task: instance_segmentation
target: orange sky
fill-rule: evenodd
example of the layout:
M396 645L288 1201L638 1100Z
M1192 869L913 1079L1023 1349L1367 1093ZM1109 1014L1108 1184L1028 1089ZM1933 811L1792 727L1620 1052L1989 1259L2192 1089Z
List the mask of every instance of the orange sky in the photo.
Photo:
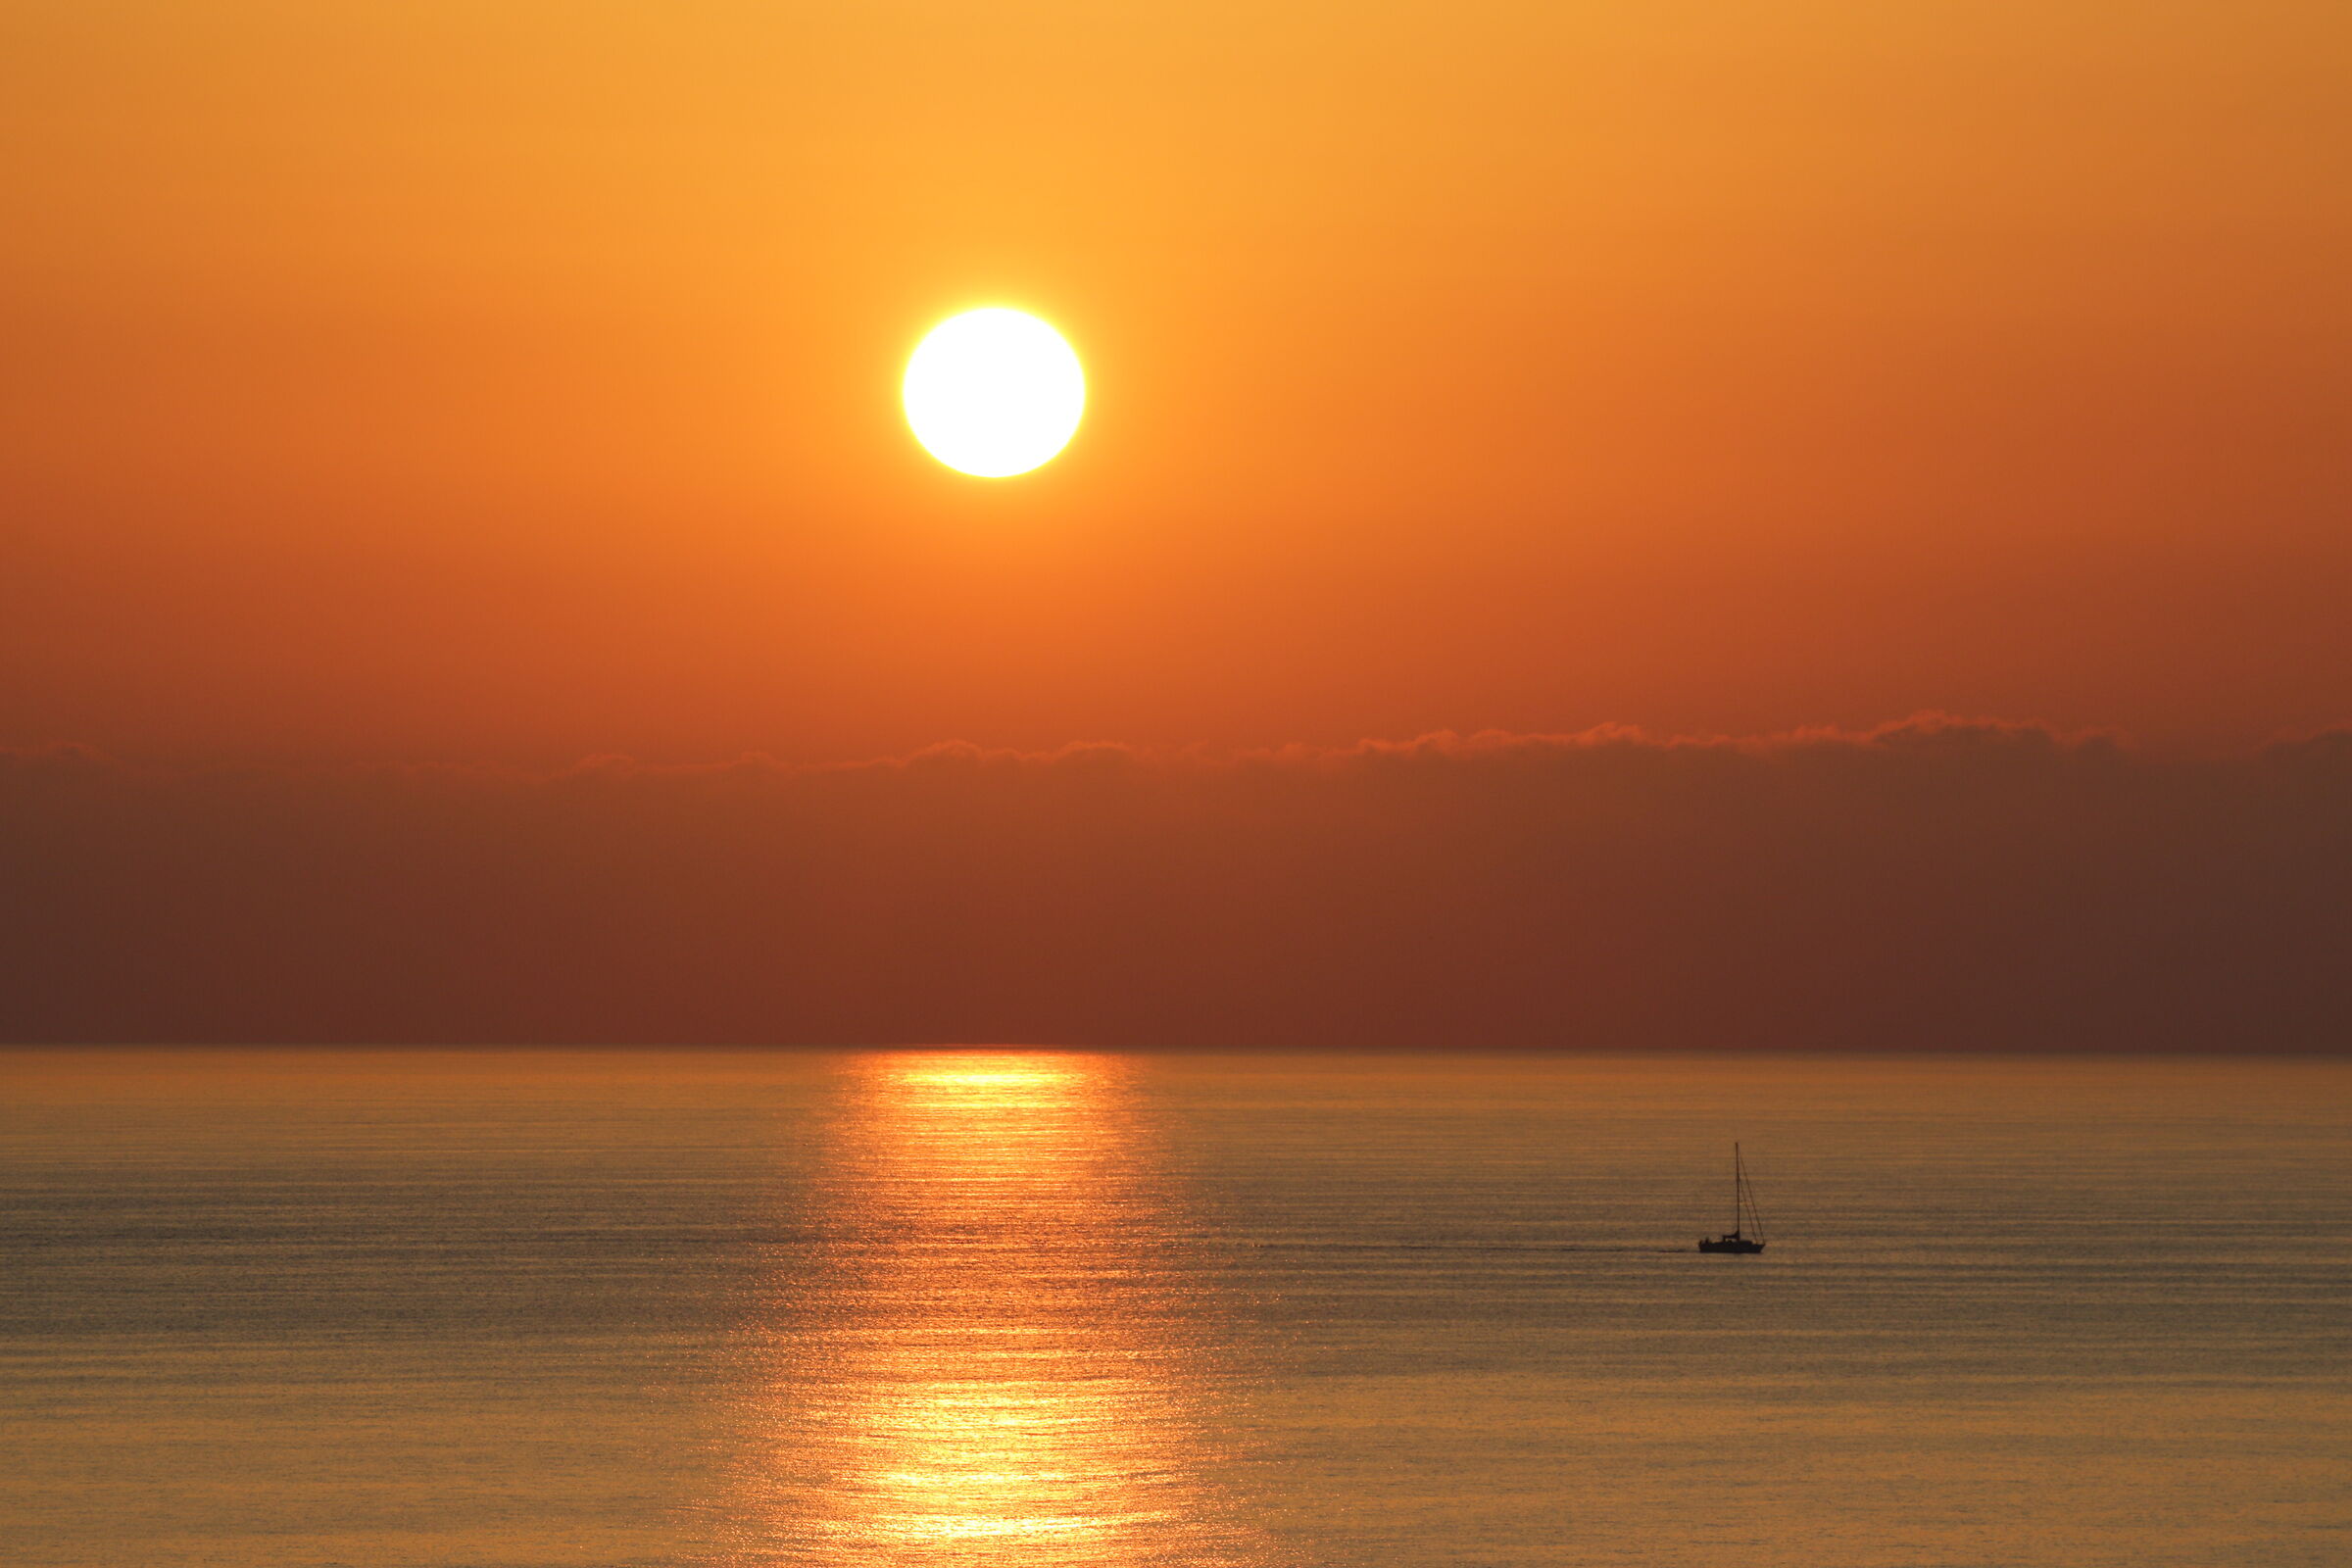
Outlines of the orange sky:
M958 737L990 745L1336 743L1447 728L1758 731L1946 709L2219 746L2352 718L2352 13L2338 3L1468 4L668 4L23 0L0 23L0 745L80 741L128 757L564 760L575 757L854 759ZM894 403L901 360L931 320L986 301L1024 305L1064 328L1093 377L1091 418L1062 460L993 486L949 474L912 447Z

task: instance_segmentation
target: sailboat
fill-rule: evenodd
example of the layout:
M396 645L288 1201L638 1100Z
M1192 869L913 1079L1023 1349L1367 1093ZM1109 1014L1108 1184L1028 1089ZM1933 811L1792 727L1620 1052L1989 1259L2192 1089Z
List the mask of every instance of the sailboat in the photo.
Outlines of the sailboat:
M1766 1245L1760 1211L1756 1206L1751 1185L1746 1177L1739 1144L1735 1143L1735 1223L1731 1232L1715 1238L1702 1238L1697 1245L1700 1252L1742 1254L1755 1254L1763 1251Z

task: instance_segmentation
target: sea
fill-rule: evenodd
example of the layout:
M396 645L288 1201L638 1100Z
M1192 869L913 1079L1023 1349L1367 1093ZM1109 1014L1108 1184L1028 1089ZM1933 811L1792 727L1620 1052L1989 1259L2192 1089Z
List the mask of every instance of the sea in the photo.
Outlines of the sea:
M2352 1062L2298 1058L1086 1053L947 1048L898 1051L12 1050L0 1057L0 1561L14 1568L2337 1568L2352 1561ZM1735 1142L1755 1184L1768 1248L1758 1256L1700 1254L1697 1239L1731 1226Z

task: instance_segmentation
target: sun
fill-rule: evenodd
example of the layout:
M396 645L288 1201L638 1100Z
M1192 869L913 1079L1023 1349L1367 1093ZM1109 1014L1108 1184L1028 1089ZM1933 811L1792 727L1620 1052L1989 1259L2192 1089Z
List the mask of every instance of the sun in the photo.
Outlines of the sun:
M1021 311L993 307L961 313L940 323L925 336L907 363L902 388L905 411L915 437L931 455L950 467L977 477L1003 478L1030 471L1059 454L1078 427L1086 398L1085 376L1075 352L1053 326Z

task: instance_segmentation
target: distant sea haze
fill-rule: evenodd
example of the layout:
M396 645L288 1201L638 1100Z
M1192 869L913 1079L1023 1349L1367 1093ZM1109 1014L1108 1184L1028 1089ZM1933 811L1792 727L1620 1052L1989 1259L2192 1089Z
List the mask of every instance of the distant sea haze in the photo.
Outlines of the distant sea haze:
M0 1038L22 1042L756 1043L854 1045L959 1041L1131 1047L1469 1047L2343 1051L2352 1035L2352 732L2337 731L2222 760L2154 756L2110 739L1929 716L1873 730L1690 742L1614 729L1574 736L1488 735L1219 757L1088 745L1036 755L949 747L867 765L658 767L612 760L541 776L490 769L149 769L69 748L0 755Z

